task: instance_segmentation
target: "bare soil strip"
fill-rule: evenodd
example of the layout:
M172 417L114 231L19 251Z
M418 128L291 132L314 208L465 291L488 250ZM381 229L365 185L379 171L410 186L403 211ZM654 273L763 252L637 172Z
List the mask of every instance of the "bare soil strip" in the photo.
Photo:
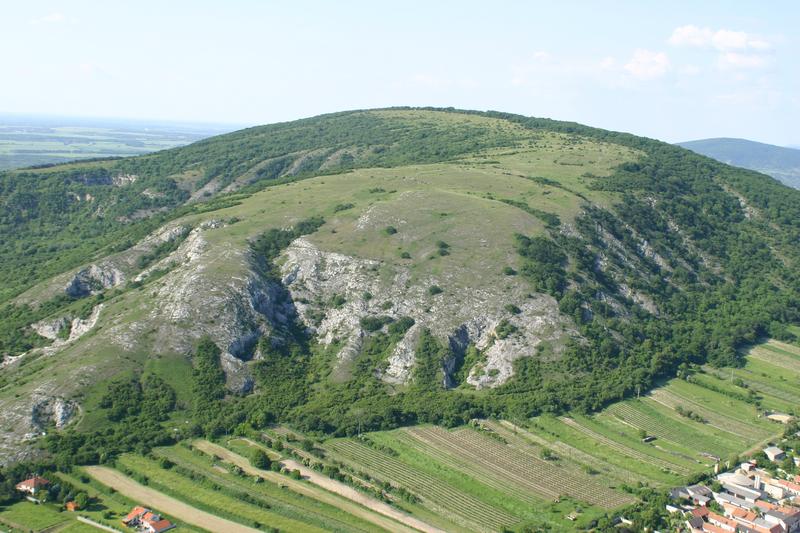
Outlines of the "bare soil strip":
M288 487L295 491L337 507L389 531L396 531L410 533L417 531L429 533L444 533L443 531L386 504L364 494L347 485L331 479L316 472L295 461L285 459L281 461L286 468L299 470L302 476L315 485L326 490L320 490L305 483L275 472L263 470L253 467L247 459L223 447L208 441L200 440L194 442L194 446L206 453L214 455L237 466L249 474L257 475L274 482ZM250 440L251 445L257 445ZM388 521L385 517L393 519Z
M86 472L100 482L137 501L144 505L174 517L189 524L205 529L222 533L259 533L259 530L219 517L191 506L181 501L148 487L144 486L113 469L101 466L85 466Z

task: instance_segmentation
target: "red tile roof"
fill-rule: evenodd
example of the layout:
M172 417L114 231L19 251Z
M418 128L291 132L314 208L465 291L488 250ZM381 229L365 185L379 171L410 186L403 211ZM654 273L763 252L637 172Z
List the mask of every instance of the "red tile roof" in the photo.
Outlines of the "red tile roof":
M755 513L739 508L734 508L729 512L734 518L741 519L751 523L759 517Z
M50 482L46 479L39 476L35 476L17 484L16 487L18 489L29 489L38 490L48 485Z
M795 493L800 493L800 484L785 480L775 480L778 484Z
M729 531L737 531L738 522L720 515L713 512L708 512L708 520L720 524L723 528L726 526L730 528Z
M765 500L760 500L760 499L755 502L755 505L763 509L768 510L772 510L777 508L778 506L769 502L763 501Z
M160 533L164 531L168 530L174 527L172 523L164 519L156 521L144 520L156 533Z
M144 514L149 512L149 510L141 506L134 507L122 521L122 522L126 524L132 521L132 520L140 518Z
M711 533L731 533L727 530L710 523L706 522L704 522L703 527L703 531Z

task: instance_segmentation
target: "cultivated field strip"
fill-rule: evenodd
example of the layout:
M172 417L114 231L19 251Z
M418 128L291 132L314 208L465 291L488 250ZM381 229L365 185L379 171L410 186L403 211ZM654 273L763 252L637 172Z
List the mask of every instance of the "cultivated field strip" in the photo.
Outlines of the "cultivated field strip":
M488 470L482 468L469 458L462 456L457 456L430 445L416 436L404 431L399 431L393 435L394 440L421 451L427 456L433 457L439 462L455 470L469 475L479 482L502 493L507 493L509 484L507 478L501 472ZM515 497L526 503L533 505L539 505L552 496L548 495L537 494L533 491L516 493ZM480 477L475 476L476 470L480 470ZM424 447L419 447L422 442Z
M113 469L101 466L84 466L85 471L101 483L142 504L158 509L178 519L193 525L224 533L257 533L259 530L220 517L192 506L184 501L162 493L150 487L144 486Z
M531 444L551 449L560 456L568 459L574 463L592 468L625 483L634 483L649 481L647 477L617 466L563 442L559 440L550 441L534 433L505 420L497 422L490 420L482 420L481 422L508 440L521 439L526 445Z
M519 519L501 509L495 508L439 479L418 470L386 454L374 450L358 442L341 440L328 443L327 447L342 457L349 459L348 463L357 470L366 470L371 472L378 478L405 488L420 497L432 507L448 516L452 516L469 527L485 531L497 531L517 523Z
M615 491L598 483L587 475L580 477L542 459L521 452L511 447L479 434L472 429L464 429L449 431L436 427L424 427L405 430L410 434L428 444L453 454L458 457L467 457L484 470L501 474L511 482L525 489L554 499L566 495L586 503L609 509L632 503L633 499L629 495Z
M568 417L560 417L559 420L582 433L621 454L651 465L659 468L683 474L687 474L690 472L688 468L672 463L636 450L624 444L622 444L578 423L576 420Z
M329 510L322 504L311 498L305 498L298 494L281 489L269 482L254 485L251 479L230 474L226 470L218 471L201 458L194 455L191 451L177 446L154 449L158 456L165 457L174 463L221 486L228 486L248 493L268 503L272 510L290 518L307 522L311 518L313 523L324 527L330 531L370 531L362 528L365 524L356 524L353 516L343 511L339 513L333 508ZM267 490L270 485L276 488L272 491Z
M717 455L733 453L736 449L742 447L720 439L719 435L705 432L701 424L681 421L655 410L653 405L648 405L650 398L643 398L639 404L620 402L612 405L605 411L624 421L657 437L671 442L699 453L703 452ZM745 444L742 439L733 438L729 439L739 444Z
M282 516L271 509L266 509L247 502L237 497L214 490L174 471L164 469L155 461L144 457L127 454L118 458L118 464L148 478L153 487L166 492L168 496L174 497L198 508L205 508L211 513L229 516L239 522L246 521L267 524L289 531L323 532L327 529L306 522Z
M770 378L765 378L746 368L738 371L737 375L748 381L753 389L765 395L772 396L796 405L800 405L800 394L793 392L795 390L800 390L793 385L774 381L770 382L766 380Z
M749 352L749 356L754 358L791 371L794 373L800 373L800 357L797 356L785 350L767 344L756 347Z
M681 407L694 411L708 421L711 426L736 436L743 436L751 439L751 442L756 442L769 436L769 432L757 426L746 423L716 411L710 409L706 406L684 396L661 388L651 392L650 397L659 403L674 409Z
M800 405L800 394L775 386L776 381L770 381L770 378L762 376L756 371L747 367L733 370L733 376L741 379L746 382L749 388L765 396L769 396L794 404ZM703 369L707 374L716 376L721 379L727 379L728 376L724 375L721 371L704 365Z
M775 349L779 349L789 353L798 358L800 358L800 346L795 345L786 343L778 340L773 339L763 346L775 347Z

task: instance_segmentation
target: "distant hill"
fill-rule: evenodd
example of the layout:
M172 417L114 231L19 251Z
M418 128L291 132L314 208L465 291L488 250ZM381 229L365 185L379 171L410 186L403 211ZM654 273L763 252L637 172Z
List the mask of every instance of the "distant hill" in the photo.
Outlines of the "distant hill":
M678 143L678 145L728 164L762 172L775 178L795 188L800 188L800 149L783 147L741 139L731 138L715 138Z
M232 126L112 119L42 116L0 113L0 170L64 163L76 160L140 155L160 150L186 145L208 137L236 129Z

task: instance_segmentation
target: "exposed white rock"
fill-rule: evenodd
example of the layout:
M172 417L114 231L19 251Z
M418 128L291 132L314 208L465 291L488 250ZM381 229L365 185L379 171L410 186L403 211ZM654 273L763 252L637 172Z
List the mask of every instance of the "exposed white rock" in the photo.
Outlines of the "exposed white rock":
M65 317L59 317L59 318L48 320L42 320L31 325L31 328L39 335L50 340L56 340L61 330L71 322Z
M392 353L388 359L388 364L381 377L385 381L392 384L404 384L409 382L416 358L415 352L422 327L416 323L395 346Z
M125 281L125 275L121 270L109 262L104 262L97 264L93 264L77 272L63 290L69 295L73 297L80 297L87 296L118 285Z
M52 425L59 430L69 424L78 408L76 402L59 397L38 396L33 399L33 405L31 411L31 427L41 431Z
M443 279L429 279L411 284L409 270L395 266L390 277L380 270L387 266L377 261L321 250L304 237L294 241L284 253L282 266L283 282L290 292L300 317L309 325L321 343L329 344L335 340L344 342L338 354L338 366L345 366L357 356L366 333L361 326L362 317L385 315L397 319L406 316L414 319L415 324L396 345L381 376L387 382L397 384L407 383L413 370L417 341L423 328L427 328L449 348L456 358L461 358L470 343L485 351L485 361L470 373L468 382L480 388L497 386L508 380L513 372L513 361L519 357L533 356L539 343L544 340L557 341L577 333L559 313L557 302L553 298L543 295L528 295L523 281L509 294L501 287L472 287L433 297L428 294L427 287L436 284L448 285ZM494 340L494 328L505 318L518 327L518 333L504 340ZM344 296L345 302L339 309L321 308L315 302L328 302L336 295ZM520 314L511 317L506 309L509 298L519 301ZM450 385L450 373L456 362L446 361L443 369L445 384ZM314 318L322 309L325 314L317 324ZM362 298L365 292L375 295L371 300ZM391 302L391 308L383 308L385 302Z
M254 385L246 362L255 357L258 340L273 331L275 324L284 324L293 313L292 307L280 285L266 279L257 273L248 248L225 242L209 244L206 233L224 225L219 221L211 220L193 229L175 251L136 277L142 280L152 269L170 267L170 271L146 290L151 291L146 320L109 326L111 342L126 350L134 347L146 331L152 339L154 354L180 353L190 355L200 338L207 335L220 347L229 387L236 391L247 391ZM223 273L214 265L223 262L230 270Z
M138 179L138 175L121 173L112 177L112 184L116 186L120 187L132 184Z

